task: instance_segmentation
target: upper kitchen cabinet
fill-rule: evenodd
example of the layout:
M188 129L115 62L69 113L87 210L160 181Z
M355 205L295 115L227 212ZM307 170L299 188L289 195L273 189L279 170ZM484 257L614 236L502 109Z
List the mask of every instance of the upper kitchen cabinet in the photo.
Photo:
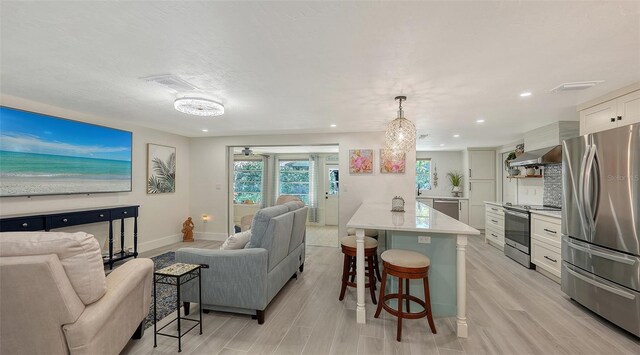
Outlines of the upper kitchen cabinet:
M495 165L495 150L469 150L469 170L468 172L469 180L473 180L478 179L482 180L489 179L495 179L496 170Z
M640 122L640 82L595 99L576 107L580 114L580 135L593 133L626 125Z

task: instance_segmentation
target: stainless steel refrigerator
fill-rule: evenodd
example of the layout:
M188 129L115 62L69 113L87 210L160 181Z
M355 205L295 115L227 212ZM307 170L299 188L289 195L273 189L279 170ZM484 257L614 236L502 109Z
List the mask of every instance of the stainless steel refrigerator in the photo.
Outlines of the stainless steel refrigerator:
M567 140L563 144L562 259L561 282L562 290L574 300L631 333L640 337L640 124L634 124Z

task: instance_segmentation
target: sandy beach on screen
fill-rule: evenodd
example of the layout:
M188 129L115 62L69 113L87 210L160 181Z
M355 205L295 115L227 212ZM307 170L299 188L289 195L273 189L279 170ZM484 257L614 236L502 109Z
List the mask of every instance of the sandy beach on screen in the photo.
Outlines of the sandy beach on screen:
M84 179L70 178L40 177L0 177L0 188L2 196L44 195L49 194L86 193L90 193L114 191L129 191L131 188L131 180Z

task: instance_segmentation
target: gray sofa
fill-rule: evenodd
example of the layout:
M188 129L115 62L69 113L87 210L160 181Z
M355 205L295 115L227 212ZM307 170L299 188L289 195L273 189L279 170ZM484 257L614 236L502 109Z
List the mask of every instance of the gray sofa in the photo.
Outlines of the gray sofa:
M261 325L264 321L264 311L269 303L286 283L296 274L297 270L303 271L305 256L305 237L307 213L308 209L301 200L262 209L257 212L252 223L250 242L246 248L238 250L218 250L191 248L181 248L176 253L176 261L185 263L208 264L210 268L202 270L202 306L204 310L214 310L255 315ZM197 283L189 283L182 288L181 295L187 315L189 311L189 302L198 302Z

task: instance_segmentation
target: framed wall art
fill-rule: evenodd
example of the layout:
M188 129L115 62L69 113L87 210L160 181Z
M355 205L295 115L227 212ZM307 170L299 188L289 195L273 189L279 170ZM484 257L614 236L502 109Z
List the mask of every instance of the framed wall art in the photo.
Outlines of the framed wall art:
M147 146L148 150L147 165L147 193L152 194L171 193L175 192L176 170L176 148L167 146L149 143Z

